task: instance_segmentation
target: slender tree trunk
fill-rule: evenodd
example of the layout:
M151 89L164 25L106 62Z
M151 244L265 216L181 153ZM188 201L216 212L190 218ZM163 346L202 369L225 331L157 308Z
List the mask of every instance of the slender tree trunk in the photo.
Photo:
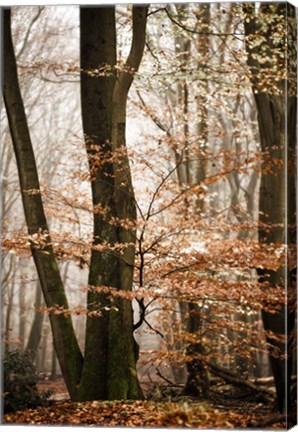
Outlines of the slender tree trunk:
M19 351L23 351L25 346L26 324L26 288L27 287L22 284L19 288L18 296L19 298L19 332L18 341ZM19 259L19 266L21 267L23 263L23 259Z
M40 356L40 372L46 372L47 370L47 361L48 345L49 333L49 329L48 324L45 328L44 334L42 340Z
M125 135L126 125L126 107L128 94L135 73L138 69L141 61L145 45L145 38L147 14L147 6L134 6L132 11L133 31L131 49L124 69L120 71L116 81L113 96L112 148L114 153L119 156L114 164L114 174L115 178L114 193L115 206L117 217L120 222L118 229L118 241L122 244L127 245L119 257L119 289L126 291L132 291L135 251L135 240L136 206L130 171L129 161L127 156ZM131 301L119 297L116 306L118 310L112 310L110 314L109 331L109 345L111 349L109 353L108 370L108 390L109 398L114 399L120 389L123 398L142 398L142 392L137 378L136 367L136 355L135 342L133 336L133 314ZM129 220L129 227L124 226L126 220Z
M14 285L15 281L15 277L13 276L11 284L11 290L7 289L7 293L8 297L7 302L7 306L5 324L5 353L8 353L10 348L10 341L11 323L11 319L13 304L14 290L15 286Z
M36 286L35 308L35 312L34 317L29 336L26 348L26 351L31 351L35 357L37 352L40 342L42 333L42 329L44 318L44 313L40 312L39 309L43 304L42 297L42 290L38 279Z
M178 168L182 171L180 173L178 169L178 175L180 174L181 187L185 184L189 185L191 182L191 169L190 154L189 131L189 91L188 89L189 85L185 76L177 84L177 103L181 110L180 114L182 117L182 129L178 134L183 137L183 141L179 147L179 154L184 154L184 160L182 166ZM189 38L185 37L185 35L179 35L174 38L176 55L181 65L181 69L186 68L189 62L191 46L191 42ZM183 20L187 14L189 6L186 4L181 5L177 5L177 8L179 20Z
M55 350L53 344L52 349L51 367L51 380L55 380L57 377L57 358Z
M58 268L53 252L47 223L42 201L39 182L35 160L24 108L19 86L16 62L11 33L11 12L9 8L3 10L3 53L5 60L3 65L4 73L4 100L17 163L21 191L25 216L29 234L34 241L31 241L31 251L37 270L47 306L51 308L57 305L62 308L68 309L68 304ZM63 374L71 397L75 396L76 386L80 377L82 365L82 356L74 332L71 318L63 315L55 315L52 310L49 314L56 349ZM38 239L42 240L41 245Z
M203 182L206 176L207 167L206 156L206 152L208 140L208 102L207 98L209 85L207 78L204 83L204 91L197 94L197 111L199 116L197 124L197 131L200 144L199 148L197 150L198 162L195 175L197 185ZM198 11L197 15L200 20L202 26L201 31L203 34L198 36L196 43L198 51L205 61L206 64L209 57L209 46L210 42L208 33L210 32L210 4L198 5ZM203 199L201 199L197 202L199 210L204 211L205 204Z

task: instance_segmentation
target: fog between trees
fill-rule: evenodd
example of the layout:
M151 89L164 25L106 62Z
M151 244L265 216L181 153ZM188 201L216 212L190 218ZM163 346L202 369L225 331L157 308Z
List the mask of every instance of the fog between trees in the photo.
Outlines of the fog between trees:
M296 100L295 52L285 50L285 41L293 41L295 17L291 5L218 3L210 4L177 4L128 8L124 6L89 9L69 6L15 7L12 11L12 31L20 88L38 172L42 202L49 229L37 225L28 233L22 206L19 178L11 140L12 122L8 126L11 96L5 96L9 84L4 77L4 96L6 109L2 108L2 211L3 261L2 280L4 350L34 349L39 371L59 373L52 339L53 328L56 349L71 397L76 400L138 398L150 388L168 385L177 386L188 395L208 397L213 374L222 376L230 371L232 379L248 380L274 376L280 412L291 399L285 392L293 360L294 296L290 287L294 282L294 179ZM53 301L49 288L52 260L40 285L31 255L48 252L46 259L53 260L58 263L54 270L62 293L65 288L69 304L60 300L60 290ZM68 340L73 364L65 360ZM69 334L63 331L66 320L69 327ZM34 189L27 201L36 199ZM46 304L41 293L41 284L46 297ZM133 370L137 364L138 378Z

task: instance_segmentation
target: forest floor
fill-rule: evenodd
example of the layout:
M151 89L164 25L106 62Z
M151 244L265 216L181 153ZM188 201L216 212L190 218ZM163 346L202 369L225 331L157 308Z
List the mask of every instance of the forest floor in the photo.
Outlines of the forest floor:
M95 401L79 403L69 401L66 389L62 380L42 382L39 386L40 391L53 390L53 400L50 406L4 414L3 423L29 425L64 425L114 427L120 426L135 427L161 427L184 428L230 429L239 428L286 429L286 424L282 416L272 412L272 405L254 401L252 395L244 397L239 393L226 390L212 394L210 400L206 401L195 398L183 397L169 397L165 400L125 401Z

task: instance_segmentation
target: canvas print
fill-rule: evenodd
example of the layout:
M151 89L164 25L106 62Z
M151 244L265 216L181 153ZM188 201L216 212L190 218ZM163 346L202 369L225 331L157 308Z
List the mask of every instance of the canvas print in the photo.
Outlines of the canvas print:
M195 3L29 6L1 7L2 74L1 139L1 283L2 334L1 357L1 423L7 425L22 425L218 429L289 429L296 424L297 363L296 344L296 47L296 9L288 2L199 2Z

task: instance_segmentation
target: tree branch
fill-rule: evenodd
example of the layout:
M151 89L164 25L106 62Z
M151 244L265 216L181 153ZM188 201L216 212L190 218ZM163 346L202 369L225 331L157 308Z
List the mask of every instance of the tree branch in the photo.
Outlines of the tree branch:
M43 6L38 6L38 10L36 14L32 19L29 25L23 41L23 43L19 51L16 55L16 59L19 60L22 55L27 45L28 39L29 39L32 28L35 23L39 18L45 7Z
M202 32L188 27L183 24L172 16L166 7L162 9L159 10L163 10L167 15L170 20L176 25L182 29L190 33L200 35L212 36L223 37L232 36L238 39L240 39L236 36L244 36L244 33L222 33L206 32Z

